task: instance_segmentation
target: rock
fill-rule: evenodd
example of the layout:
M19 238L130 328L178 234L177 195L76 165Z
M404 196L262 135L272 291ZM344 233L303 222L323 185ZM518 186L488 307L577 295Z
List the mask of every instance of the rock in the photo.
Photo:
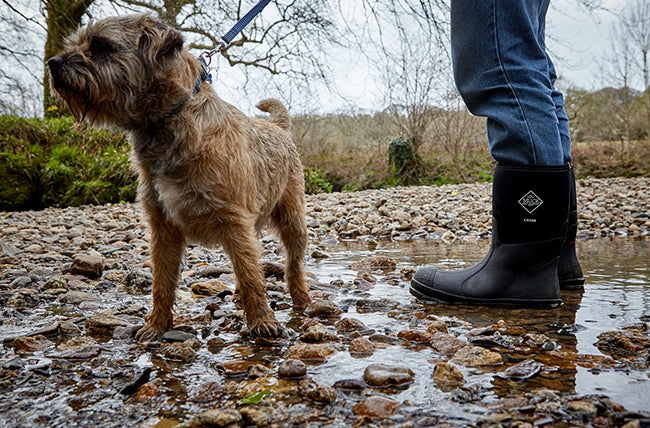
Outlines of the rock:
M403 386L409 384L413 381L415 375L413 371L406 367L395 366L391 366L383 364L372 364L365 369L363 378L368 385L383 388L394 386Z
M357 330L366 330L367 326L361 321L355 318L343 318L335 324L335 325L340 332L349 332Z
M200 347L200 342L194 338L183 342L172 343L163 345L162 352L165 358L184 363L192 361L196 356L196 352Z
M509 380L515 381L519 381L527 379L537 374L543 368L543 364L531 359L520 362L510 367L502 372L496 374L496 376Z
M218 280L212 280L210 281L202 282L198 282L192 283L190 287L192 292L198 295L208 296L211 295L216 295L230 288Z
M246 375L250 367L256 365L257 363L253 361L243 360L230 360L218 364L217 368L223 372L224 376L231 377L242 377Z
M83 302L93 301L94 302L99 301L99 297L92 294L80 291L72 290L60 295L59 300L63 303L74 305L78 305Z
M114 329L118 327L123 327L127 326L127 322L116 316L109 310L96 312L86 319L85 326L88 332L99 334L112 334Z
M153 277L150 271L140 268L136 268L129 271L122 279L122 284L128 287L132 287L139 290L148 288L152 286L153 282Z
M456 352L450 360L451 363L467 366L472 366L495 365L504 363L499 353L493 352L477 346L465 346Z
M274 277L280 280L284 279L285 272L284 271L284 265L267 261L262 263L262 266L265 278Z
M15 338L13 342L13 346L16 351L31 352L42 350L49 347L55 344L42 335L35 335L33 336L27 336Z
M435 331L431 336L430 343L431 347L436 351L442 354L447 355L452 355L467 344L459 339L449 334L438 331Z
M363 416L376 417L384 419L389 417L394 414L396 410L400 407L400 403L388 397L376 395L374 395L365 399L353 407L354 414Z
M403 330L398 333L398 337L406 341L416 343L427 343L431 338L431 334L427 332L424 332L412 330Z
M308 398L316 402L326 404L330 404L336 401L336 394L335 390L331 388L326 386L318 385L310 379L306 379L300 383L300 391Z
M139 389L135 395L135 400L142 402L147 402L161 393L159 387L154 384L150 383L144 383Z
M171 330L163 333L163 340L170 343L179 342L183 342L187 340L194 339L196 338L194 334L188 333L184 331L176 330Z
M343 312L336 304L330 301L320 299L316 299L306 308L304 312L307 316L312 317L334 317L339 315Z
M429 324L427 328L427 332L433 334L437 332L447 333L448 331L447 325L444 321L438 320L436 320Z
M89 337L77 337L68 340L56 346L57 351L63 351L82 348L92 346L96 344L96 342L93 338Z
M357 357L366 357L372 355L376 349L376 346L369 340L365 338L361 337L353 339L350 343L349 348L350 356Z
M246 405L239 409L243 419L244 423L248 426L264 427L266 426L280 424L289 419L289 414L284 408L284 406L275 406L255 404L256 405Z
M309 327L301 336L300 339L305 342L314 343L318 343L337 340L338 336L334 333L330 331L322 324L318 323Z
M434 370L432 377L439 389L444 392L448 392L463 385L465 382L464 376L457 367L447 363L442 362L436 364Z
M189 401L199 403L209 403L214 402L221 398L223 392L223 388L219 382L208 382L201 385L197 388L192 389L188 394Z
M305 377L307 373L307 368L305 363L299 360L291 359L281 362L278 366L278 377L286 379L299 379Z
M92 279L101 277L103 272L103 258L97 253L92 254L78 254L73 257L72 264L69 271L71 274L82 275Z
M598 335L598 340L596 345L600 351L616 359L625 358L636 357L650 352L650 339L642 334L632 330L627 331L611 331L602 333Z
M348 267L352 270L358 271L379 269L386 270L393 270L396 268L397 264L395 260L391 258L384 256L379 255L379 256L370 257L353 263Z
M149 381L151 372L151 367L147 367L138 375L134 376L134 380L122 388L120 392L121 394L130 396L135 394L139 392L140 388Z
M324 362L329 355L333 354L335 350L329 343L313 344L302 343L290 346L284 354L285 358L298 359L307 362Z
M234 409L213 409L201 413L193 417L188 421L177 425L177 428L195 428L218 427L225 427L230 428L241 427L244 425L243 418L240 412Z

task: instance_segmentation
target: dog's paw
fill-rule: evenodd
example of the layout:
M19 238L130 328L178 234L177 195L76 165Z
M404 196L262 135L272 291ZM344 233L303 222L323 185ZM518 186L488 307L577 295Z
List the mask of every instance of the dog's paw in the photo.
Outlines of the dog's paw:
M249 326L249 330L251 335L261 337L268 337L273 338L280 337L283 331L281 324L274 318L263 319L253 323Z
M166 329L156 328L150 324L146 324L137 332L135 336L135 340L139 342L150 342L158 339L162 337L162 336L166 331Z

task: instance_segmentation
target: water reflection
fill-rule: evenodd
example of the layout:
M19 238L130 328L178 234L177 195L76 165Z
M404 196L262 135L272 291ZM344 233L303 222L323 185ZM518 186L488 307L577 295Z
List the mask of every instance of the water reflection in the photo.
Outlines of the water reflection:
M557 344L557 349L538 355L520 353L506 354L507 363L513 363L534 357L545 364L545 370L539 375L522 382L514 382L492 377L482 380L490 383L494 394L489 400L519 392L543 388L581 394L604 394L632 411L646 410L650 394L649 370L632 370L614 362L606 356L594 345L600 333L615 330L634 323L650 321L650 241L646 239L619 238L578 241L577 246L586 279L585 292L562 292L563 304L560 308L548 310L489 308L423 303L411 297L406 283L396 286L379 284L367 294L370 299L387 298L427 315L454 317L468 322L474 327L491 325L501 319L525 329L530 333L543 334ZM380 242L378 246L360 243L344 243L326 248L332 257L309 266L309 270L317 274L321 281L329 282L335 278L350 282L357 273L345 268L352 262L372 255L381 254L397 259L398 268L428 265L445 269L451 269L467 267L480 260L488 250L489 242L483 240L476 242L464 242L449 244L436 241ZM401 350L389 351L375 353L374 359L406 363L428 379L431 375L432 365L425 362L434 356L421 355L427 350L417 350L417 356ZM432 397L439 393L428 390L431 384L417 383L401 396L420 405L443 405ZM371 314L353 314L370 326L380 325L387 330L399 327L389 318ZM351 377L357 367L338 363L334 359L317 371L324 378L329 367L347 371Z

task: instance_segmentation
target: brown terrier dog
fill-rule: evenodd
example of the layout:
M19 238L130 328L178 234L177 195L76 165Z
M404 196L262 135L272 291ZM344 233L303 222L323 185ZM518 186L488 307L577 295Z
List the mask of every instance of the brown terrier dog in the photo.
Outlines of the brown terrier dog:
M237 280L237 288L251 333L262 336L278 336L281 328L267 302L260 262L261 249L255 233L268 223L276 228L287 252L286 279L295 309L304 309L311 301L304 278L303 260L308 242L304 210L304 181L301 163L288 131L289 117L286 109L278 100L268 99L259 103L258 108L271 114L269 120L248 117L218 97L209 84L201 84L207 75L199 60L183 49L183 38L180 33L148 15L131 15L104 19L90 24L70 37L63 52L48 60L53 89L66 101L77 120L113 126L128 132L133 151L132 161L139 175L138 194L146 212L151 230L151 257L153 265L153 309L145 325L136 335L137 340L152 340L172 327L172 311L184 249L191 241L208 246L221 245L230 258Z

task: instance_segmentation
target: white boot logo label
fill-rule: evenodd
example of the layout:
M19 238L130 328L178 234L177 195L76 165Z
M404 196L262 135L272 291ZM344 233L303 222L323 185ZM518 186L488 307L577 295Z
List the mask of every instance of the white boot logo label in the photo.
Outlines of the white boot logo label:
M543 204L543 201L531 190L522 197L518 202L529 214L533 212Z

